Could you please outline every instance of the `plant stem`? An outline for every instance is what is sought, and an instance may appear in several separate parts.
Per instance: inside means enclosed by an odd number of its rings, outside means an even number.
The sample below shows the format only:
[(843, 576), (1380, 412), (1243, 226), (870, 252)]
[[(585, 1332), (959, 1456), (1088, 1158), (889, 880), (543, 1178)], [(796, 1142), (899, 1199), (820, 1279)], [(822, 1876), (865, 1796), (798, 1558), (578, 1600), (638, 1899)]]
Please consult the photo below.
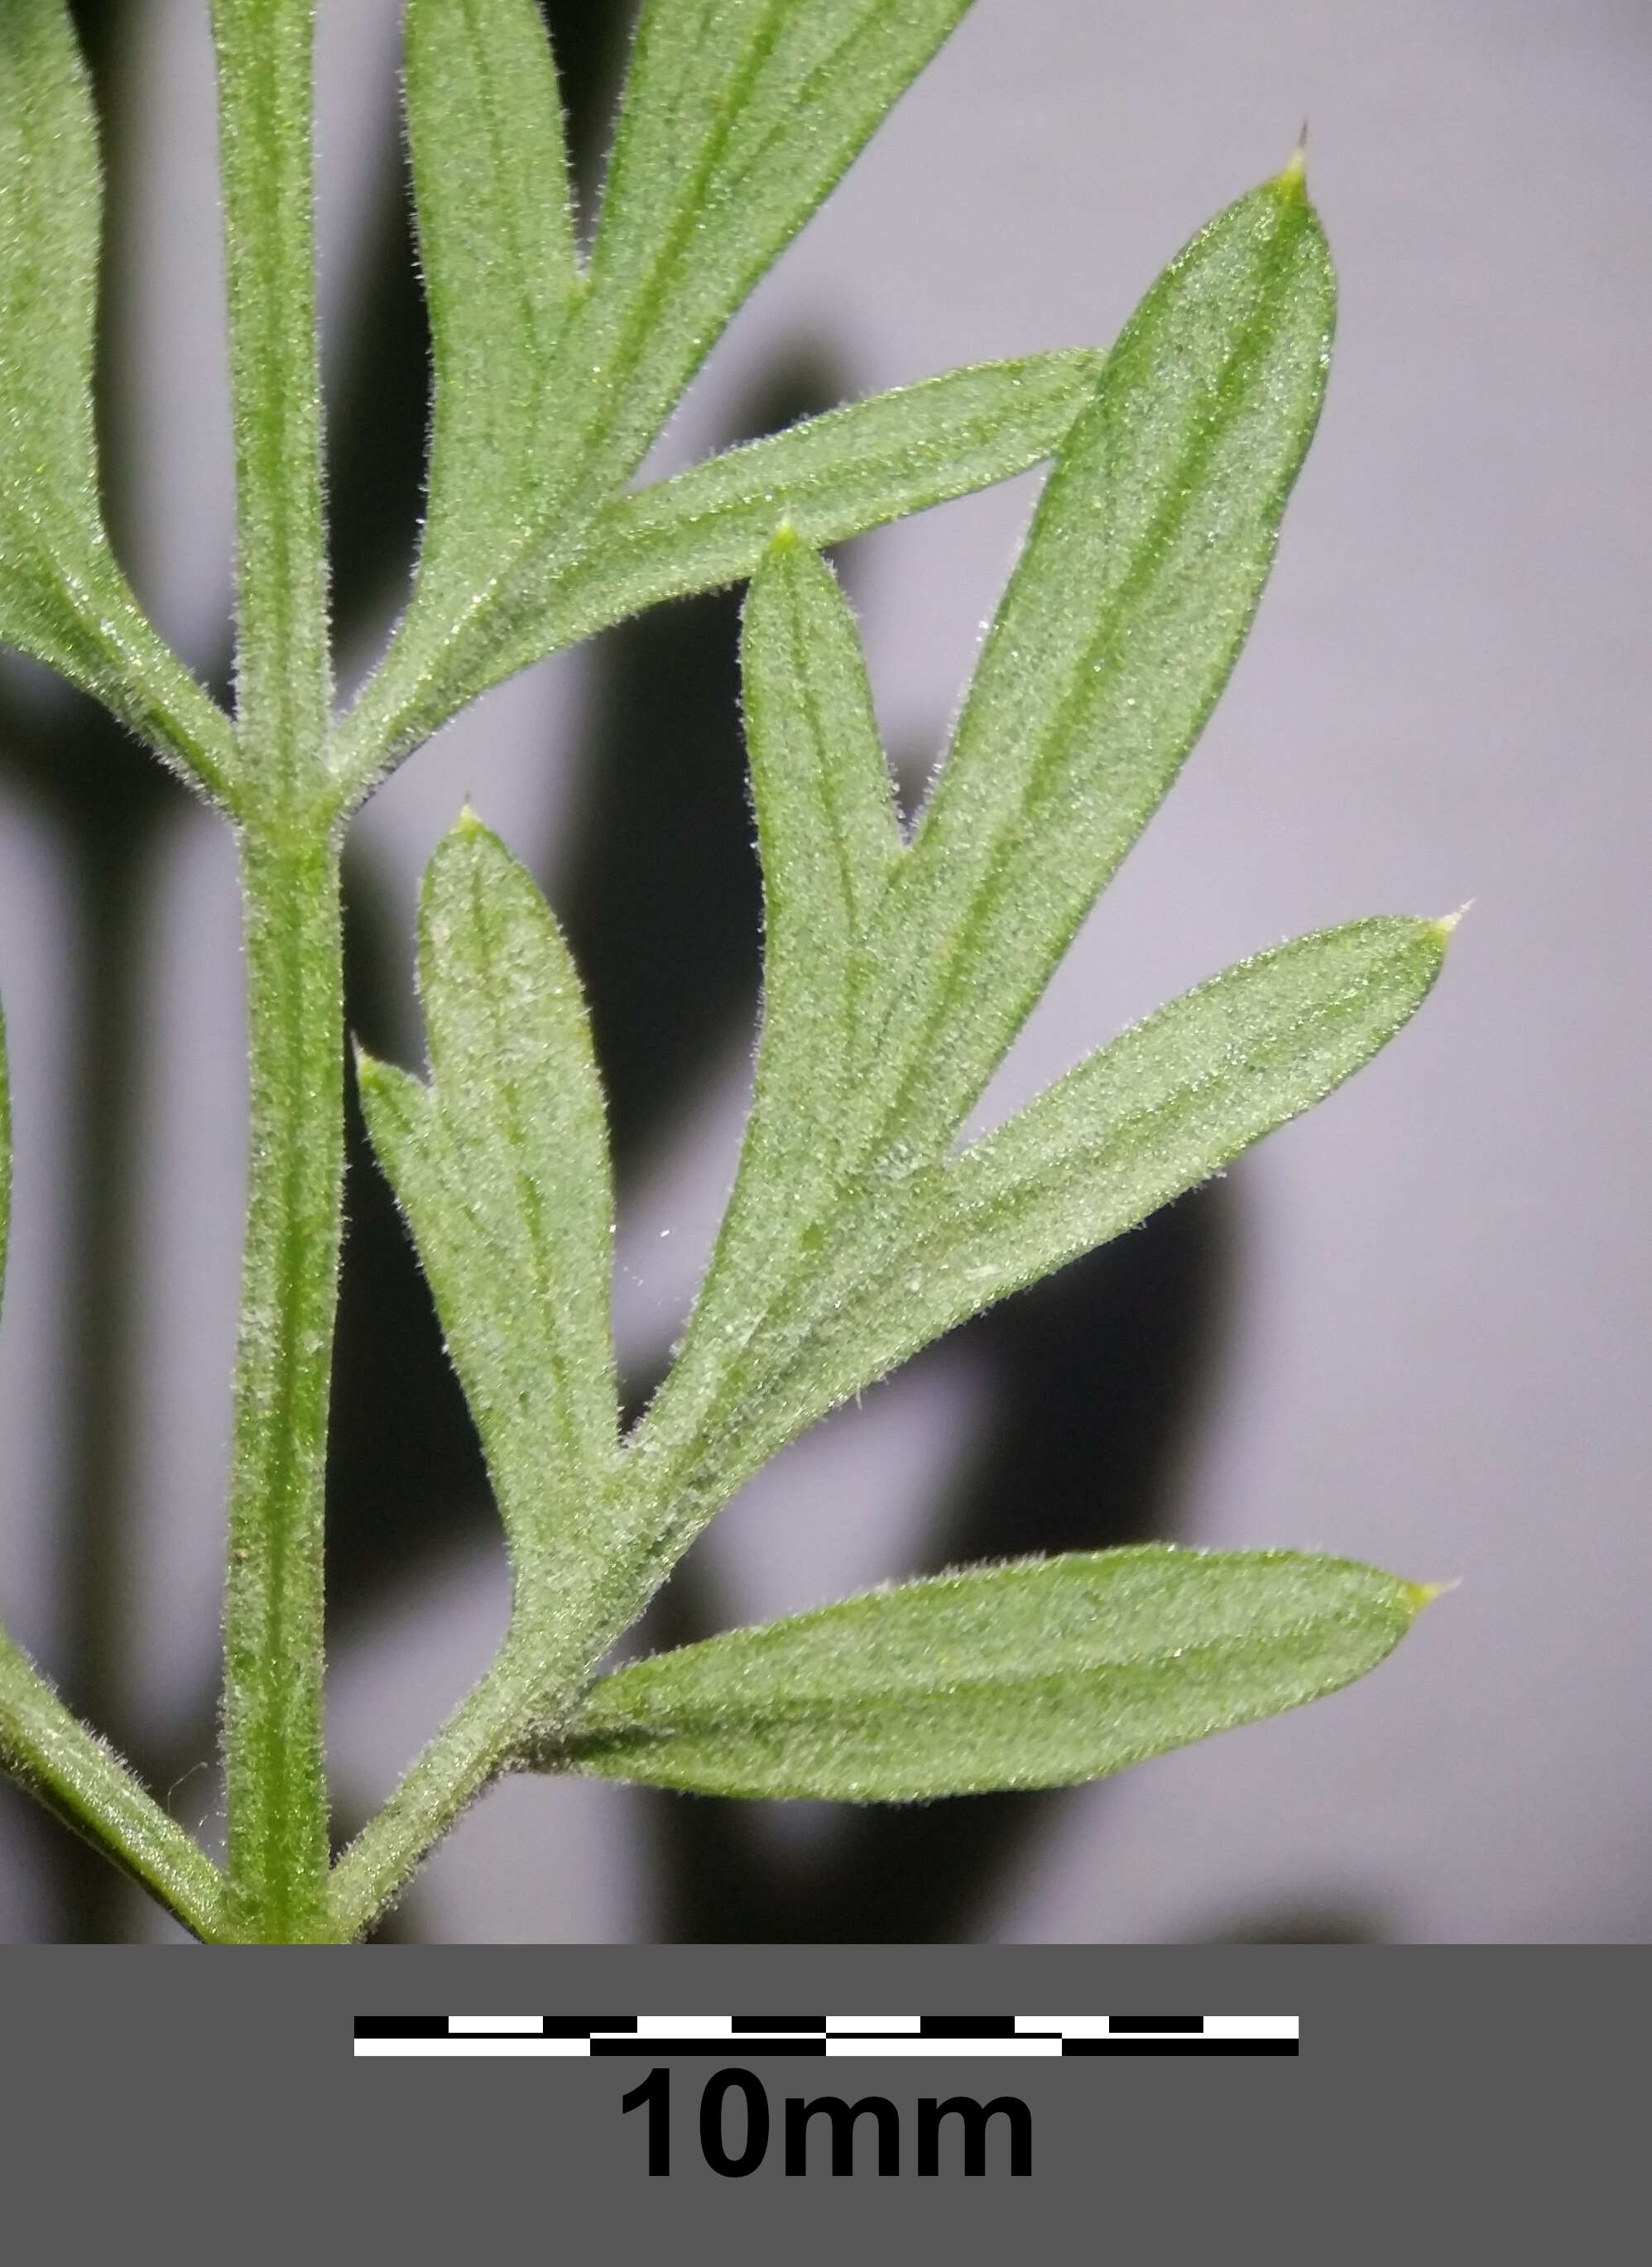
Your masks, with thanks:
[(218, 67), (219, 124), (237, 484), (237, 723), (247, 785), (260, 797), (319, 770), (330, 705), (320, 400), (314, 300), (312, 123), (312, 0), (213, 0), (212, 18)]
[(236, 1382), (225, 1625), (224, 1751), (231, 1912), (236, 1933), (252, 1941), (308, 1941), (325, 1934), (327, 1844), (323, 1736), (323, 1473), (341, 1216), (342, 1154), (342, 985), (337, 832), (324, 773), (330, 694), (312, 201), (312, 0), (213, 0), (237, 477), (237, 813), (245, 899), (251, 1075), (249, 1189)]
[(70, 1712), (12, 1642), (0, 1630), (0, 1766), (101, 1854), (147, 1889), (196, 1935), (210, 1941), (223, 1939), (225, 1921), (222, 1879), (212, 1861), (139, 1786), (108, 1748)]
[(323, 1489), (328, 1391), (341, 1223), (342, 1157), (342, 978), (338, 853), (334, 840), (278, 839), (249, 828), (242, 836), (252, 1075), (249, 1196), (236, 1388), (225, 1631), (224, 1740), (231, 1893), (238, 1929), (253, 1941), (309, 1941), (326, 1934), (327, 1815), (323, 1746)]
[(341, 1855), (332, 1873), (331, 1933), (348, 1942), (365, 1933), (392, 1903), (422, 1860), (474, 1798), (519, 1755), (524, 1726), (531, 1719), (540, 1679), (535, 1665), (507, 1640), (495, 1663), (415, 1759), (392, 1796)]

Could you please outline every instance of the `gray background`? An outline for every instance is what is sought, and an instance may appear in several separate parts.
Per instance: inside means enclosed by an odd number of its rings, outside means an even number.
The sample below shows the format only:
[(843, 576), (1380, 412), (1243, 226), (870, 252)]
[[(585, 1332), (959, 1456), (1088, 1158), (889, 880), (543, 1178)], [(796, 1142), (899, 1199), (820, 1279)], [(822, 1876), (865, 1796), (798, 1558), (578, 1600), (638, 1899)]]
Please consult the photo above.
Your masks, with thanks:
[[(1185, 1474), (1190, 1540), (1326, 1547), (1460, 1586), (1370, 1681), (1300, 1714), (1165, 1759), (1073, 1804), (992, 1921), (1005, 1938), (1170, 1941), (1261, 1924), (1281, 1904), (1352, 1904), (1407, 1941), (1644, 1940), (1652, 1915), (1645, 1253), (1648, 447), (1651, 30), (1644, 9), (1601, 0), (1386, 0), (1383, 5), (984, 0), (718, 349), (659, 457), (692, 459), (776, 343), (823, 335), (867, 391), (968, 360), (1110, 337), (1159, 267), (1211, 212), (1281, 163), (1308, 114), (1311, 179), (1343, 282), (1331, 399), (1251, 646), (1191, 767), (1071, 955), (983, 1109), (1000, 1115), (1120, 1024), (1225, 962), (1303, 928), (1366, 912), (1472, 910), (1435, 999), (1379, 1064), (1237, 1171), (1238, 1306)], [(131, 1565), (135, 1704), (160, 1724), (213, 1651), (241, 1169), (236, 904), (226, 841), (205, 821), (172, 837), (154, 869), (143, 1460)], [(204, 6), (160, 0), (143, 18), (152, 123), (134, 177), (144, 222), (136, 581), (185, 652), (207, 652), (224, 603), (230, 511)], [(30, 809), (0, 803), (0, 960), (17, 1119), (14, 1248), (0, 1348), (0, 1609), (49, 1666), (60, 1581), (50, 1509), (68, 1412), (55, 1399), (65, 913), (55, 840)], [(769, 1613), (902, 1568), (927, 1501), (978, 1414), (968, 1366), (940, 1367), (822, 1427), (729, 1513), (715, 1545), (742, 1614)], [(649, 1926), (635, 1806), (622, 1792), (513, 1782), (474, 1812), (430, 1871), (426, 1922), (449, 1936), (620, 1938)], [(854, 570), (877, 697), (892, 746), (936, 746), (1033, 493), (1024, 481), (868, 539)], [(583, 665), (571, 655), (502, 688), (412, 763), (363, 819), (409, 912), (421, 862), (466, 792), (510, 841), (536, 843), (574, 789)], [(358, 1801), (381, 1791), (488, 1655), (504, 1614), (503, 1559), (489, 1552), (400, 1597), (336, 1662), (333, 1705), (341, 1781)], [(672, 1338), (725, 1188), (746, 1075), (744, 1057), (708, 1069), (701, 1107), (659, 1159), (620, 1236), (617, 1321), (633, 1352)], [(349, 309), (358, 198), (394, 127), (391, 0), (322, 0), (323, 318), (335, 338)], [(0, 1814), (1, 1936), (26, 1939), (45, 1925), (11, 1811)], [(169, 1798), (210, 1829), (215, 1796), (204, 1776)]]
[[(903, 2257), (943, 2241), (948, 2261), (1000, 2261), (1015, 2246), (1089, 2256), (1109, 2241), (1151, 2260), (1207, 2256), (1255, 2234), (1280, 2263), (1389, 2260), (1426, 2239), (1441, 2256), (1610, 2249), (1638, 2212), (1635, 2098), (1616, 2014), (1630, 1954), (1225, 1946), (1167, 1950), (1052, 1948), (404, 1948), (356, 1952), (232, 1949), (208, 1963), (15, 1948), (5, 1958), (9, 2029), (33, 2075), (5, 2134), (31, 2175), (8, 2197), (8, 2225), (46, 2254), (59, 2241), (71, 2179), (76, 2228), (118, 2240), (137, 2214), (180, 2219), (177, 2256), (207, 2256), (196, 2227), (229, 2217), (243, 2258), (279, 2262), (326, 2230), (417, 2262), (488, 2250), (650, 2245), (807, 2263), (840, 2261), (847, 2241)], [(1098, 2060), (1002, 2063), (832, 2063), (831, 2091), (886, 2091), (908, 2121), (917, 2096), (1017, 2092), (1034, 2119), (1032, 2177), (784, 2176), (777, 2141), (749, 2180), (717, 2179), (699, 2161), (694, 2105), (712, 2062), (675, 2064), (672, 2175), (649, 2179), (639, 2123), (618, 2105), (647, 2062), (352, 2061), (351, 2015), (485, 2008), (704, 2010), (778, 1997), (777, 1982), (811, 2007), (911, 1997), (936, 2012), (1027, 2005), (1296, 2008), (1303, 2022), (1300, 2058)], [(775, 2114), (786, 2093), (826, 2091), (816, 2063), (760, 2064)]]

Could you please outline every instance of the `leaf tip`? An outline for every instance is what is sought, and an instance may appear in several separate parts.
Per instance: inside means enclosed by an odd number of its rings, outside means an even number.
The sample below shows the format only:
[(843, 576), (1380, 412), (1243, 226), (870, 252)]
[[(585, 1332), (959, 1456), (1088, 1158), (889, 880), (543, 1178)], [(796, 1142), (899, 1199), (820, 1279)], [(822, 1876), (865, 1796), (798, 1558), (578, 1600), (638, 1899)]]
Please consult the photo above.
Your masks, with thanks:
[(1459, 1588), (1462, 1577), (1455, 1577), (1443, 1581), (1419, 1583), (1408, 1583), (1404, 1586), (1411, 1601), (1413, 1618), (1439, 1597)]
[(487, 831), (482, 821), (466, 796), (453, 828), (454, 834), (461, 839), (469, 838)]
[(358, 1036), (351, 1033), (350, 1045), (357, 1089), (364, 1106), (374, 1097), (386, 1091), (393, 1082), (392, 1067), (372, 1053)]
[(1306, 200), (1306, 152), (1308, 136), (1308, 121), (1304, 120), (1296, 145), (1285, 166), (1277, 177), (1276, 187), (1285, 195)]
[(1472, 898), (1450, 913), (1436, 919), (1430, 924), (1443, 941), (1449, 940), (1464, 917), (1472, 908), (1475, 901)]

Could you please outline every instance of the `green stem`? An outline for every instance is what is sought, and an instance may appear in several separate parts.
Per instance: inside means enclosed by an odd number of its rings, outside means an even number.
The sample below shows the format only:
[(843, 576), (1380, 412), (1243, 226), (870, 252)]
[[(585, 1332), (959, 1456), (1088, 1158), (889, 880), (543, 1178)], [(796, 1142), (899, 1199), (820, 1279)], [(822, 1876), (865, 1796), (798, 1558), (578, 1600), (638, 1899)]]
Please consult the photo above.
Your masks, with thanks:
[(390, 1799), (341, 1857), (332, 1874), (331, 1928), (337, 1938), (349, 1941), (365, 1933), (393, 1901), (430, 1848), (451, 1828), (474, 1797), (518, 1757), (525, 1724), (532, 1719), (541, 1676), (531, 1660), (515, 1651), (509, 1640), (493, 1666), (417, 1757)]
[(249, 791), (259, 797), (319, 771), (331, 701), (319, 362), (315, 320), (312, 188), (312, 0), (212, 0), (212, 23), (218, 62), (219, 127), (237, 482), (237, 724)]
[(241, 838), (252, 1080), (248, 1203), (235, 1403), (225, 1631), (224, 1750), (228, 1801), (228, 1867), (238, 1929), (253, 1941), (309, 1941), (324, 1934), (327, 1842), (323, 1737), (323, 1502), (327, 1405), (341, 1224), (342, 1161), (342, 967), (337, 847), (330, 833), (318, 842), (296, 827), (283, 840), (249, 829)]
[(246, 908), (251, 1086), (249, 1191), (236, 1383), (226, 1601), (224, 1735), (231, 1912), (236, 1933), (252, 1941), (308, 1941), (325, 1935), (327, 1841), (323, 1738), (323, 1489), (327, 1416), (340, 1234), (342, 1159), (342, 984), (337, 833), (325, 763), (330, 693), (312, 202), (312, 0), (213, 0), (237, 477), (237, 734), (241, 756), (236, 791)]
[(141, 1883), (198, 1936), (211, 1941), (224, 1935), (223, 1879), (210, 1860), (134, 1779), (107, 1747), (69, 1711), (16, 1646), (0, 1630), (0, 1766), (114, 1864)]

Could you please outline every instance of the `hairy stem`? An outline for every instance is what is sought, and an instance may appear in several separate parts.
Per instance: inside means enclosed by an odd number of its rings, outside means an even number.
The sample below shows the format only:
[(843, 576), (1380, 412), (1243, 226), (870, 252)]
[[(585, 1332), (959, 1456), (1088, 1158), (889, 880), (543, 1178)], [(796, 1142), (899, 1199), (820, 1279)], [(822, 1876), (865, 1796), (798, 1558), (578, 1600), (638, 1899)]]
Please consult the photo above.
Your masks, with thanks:
[(197, 1936), (213, 1941), (224, 1935), (225, 1920), (221, 1877), (209, 1859), (134, 1779), (110, 1750), (69, 1711), (16, 1646), (0, 1630), (0, 1766), (98, 1852), (148, 1889)]
[(313, 0), (213, 0), (237, 468), (237, 783), (246, 935), (251, 1083), (249, 1193), (236, 1379), (225, 1629), (224, 1745), (231, 1913), (236, 1933), (253, 1941), (308, 1941), (326, 1934), (327, 1843), (323, 1738), (323, 1471), (340, 1231), (342, 1161), (342, 979), (337, 839), (323, 768), (330, 697), (312, 174)]
[(243, 783), (260, 797), (319, 767), (330, 704), (320, 398), (314, 300), (312, 121), (312, 0), (213, 0), (212, 20), (218, 66), (219, 121), (237, 483), (237, 722)]
[(341, 1857), (333, 1872), (330, 1918), (332, 1933), (350, 1941), (370, 1929), (400, 1893), (423, 1859), (471, 1803), (519, 1755), (525, 1723), (533, 1715), (539, 1680), (534, 1665), (507, 1643), (493, 1666), (422, 1750), (391, 1797)]
[(283, 840), (249, 829), (242, 837), (252, 1075), (249, 1199), (236, 1384), (226, 1605), (224, 1732), (230, 1884), (238, 1928), (253, 1941), (309, 1941), (324, 1934), (327, 1844), (323, 1741), (323, 1491), (327, 1405), (341, 1223), (342, 1160), (342, 978), (338, 854), (330, 835), (317, 842), (297, 829)]

